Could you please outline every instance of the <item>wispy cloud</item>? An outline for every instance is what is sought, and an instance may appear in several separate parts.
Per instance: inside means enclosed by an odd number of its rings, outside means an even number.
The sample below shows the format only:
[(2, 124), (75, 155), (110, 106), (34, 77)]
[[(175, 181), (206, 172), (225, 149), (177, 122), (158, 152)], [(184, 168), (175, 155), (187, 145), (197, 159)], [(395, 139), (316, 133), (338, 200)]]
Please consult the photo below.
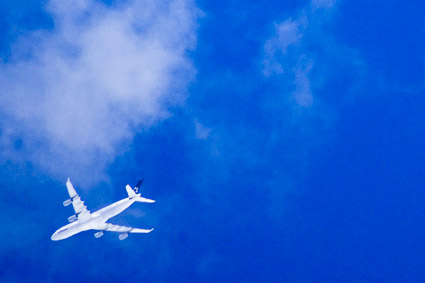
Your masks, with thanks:
[(303, 33), (302, 29), (306, 26), (306, 18), (302, 17), (296, 20), (289, 19), (281, 23), (275, 25), (275, 34), (271, 38), (267, 40), (264, 46), (264, 56), (263, 63), (264, 65), (263, 74), (267, 77), (273, 74), (283, 74), (285, 69), (282, 64), (276, 59), (287, 54), (288, 52), (288, 48), (292, 46), (297, 45), (303, 37)]
[(136, 132), (146, 129), (156, 122), (169, 116), (168, 108), (184, 103), (186, 96), (186, 87), (196, 71), (186, 53), (195, 48), (197, 10), (191, 1), (135, 1), (110, 7), (93, 0), (83, 0), (67, 2), (51, 0), (46, 7), (54, 22), (53, 30), (40, 30), (22, 38), (13, 46), (12, 56), (0, 64), (0, 84), (1, 144), (4, 159), (29, 162), (58, 177), (62, 178), (69, 174), (76, 175), (82, 179), (90, 178), (101, 179), (106, 166), (118, 155), (124, 152)]
[(305, 108), (312, 107), (314, 100), (313, 94), (314, 90), (310, 81), (310, 73), (314, 67), (316, 54), (310, 51), (319, 48), (327, 49), (319, 44), (315, 45), (311, 43), (319, 36), (326, 37), (321, 27), (323, 22), (329, 21), (328, 16), (324, 12), (332, 9), (335, 4), (335, 0), (312, 0), (310, 4), (299, 12), (299, 15), (275, 24), (274, 33), (264, 44), (263, 68), (263, 74), (267, 77), (276, 76), (292, 87), (290, 98), (300, 107)]
[(311, 3), (311, 7), (314, 9), (329, 9), (333, 8), (336, 3), (336, 0), (312, 0)]
[[(296, 192), (297, 181), (304, 173), (305, 166), (309, 163), (311, 152), (320, 149), (322, 145), (332, 143), (333, 133), (333, 127), (338, 116), (338, 110), (341, 102), (350, 100), (350, 96), (355, 85), (361, 83), (362, 70), (364, 65), (356, 51), (338, 42), (329, 26), (333, 21), (337, 2), (333, 0), (312, 0), (309, 4), (301, 8), (289, 17), (280, 21), (275, 22), (272, 31), (263, 45), (262, 68), (262, 74), (267, 82), (276, 86), (263, 105), (273, 117), (280, 117), (273, 121), (271, 134), (267, 144), (272, 152), (276, 152), (280, 148), (286, 148), (282, 153), (282, 165), (273, 167), (274, 171), (270, 176), (269, 202), (270, 206), (269, 215), (276, 220), (285, 213), (276, 213), (286, 201), (286, 195)], [(295, 174), (297, 166), (300, 173)]]
[(212, 130), (211, 128), (207, 128), (196, 119), (194, 120), (195, 132), (195, 137), (198, 139), (202, 139), (204, 140), (208, 138)]

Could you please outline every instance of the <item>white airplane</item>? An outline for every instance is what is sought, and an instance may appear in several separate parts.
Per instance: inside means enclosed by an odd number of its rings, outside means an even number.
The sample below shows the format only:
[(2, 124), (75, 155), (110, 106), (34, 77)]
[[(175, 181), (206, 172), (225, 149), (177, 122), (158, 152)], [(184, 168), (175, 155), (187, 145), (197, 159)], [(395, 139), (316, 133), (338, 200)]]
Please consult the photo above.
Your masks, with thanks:
[(67, 219), (70, 223), (60, 228), (51, 236), (51, 240), (56, 241), (65, 239), (83, 231), (92, 230), (99, 230), (93, 235), (97, 238), (102, 237), (105, 231), (120, 232), (119, 239), (123, 240), (128, 237), (128, 233), (149, 233), (154, 229), (142, 229), (116, 225), (105, 222), (111, 218), (121, 213), (135, 202), (152, 203), (156, 201), (142, 197), (138, 191), (143, 181), (143, 179), (139, 181), (133, 190), (128, 184), (126, 187), (128, 197), (103, 208), (95, 212), (91, 213), (84, 204), (80, 197), (76, 192), (68, 177), (66, 184), (70, 198), (62, 203), (65, 207), (72, 203), (75, 213)]

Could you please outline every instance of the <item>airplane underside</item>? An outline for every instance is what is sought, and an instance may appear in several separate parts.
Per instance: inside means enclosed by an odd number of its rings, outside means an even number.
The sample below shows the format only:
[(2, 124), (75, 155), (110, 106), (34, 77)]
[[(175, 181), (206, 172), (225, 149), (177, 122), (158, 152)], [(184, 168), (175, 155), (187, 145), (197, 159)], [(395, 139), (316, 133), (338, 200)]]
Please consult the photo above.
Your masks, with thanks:
[(127, 185), (126, 190), (129, 196), (95, 212), (91, 213), (84, 204), (84, 203), (76, 192), (68, 177), (66, 185), (69, 193), (70, 199), (64, 201), (62, 205), (67, 206), (72, 204), (75, 212), (75, 214), (67, 218), (70, 223), (60, 228), (52, 235), (51, 239), (55, 241), (65, 239), (83, 231), (92, 230), (98, 230), (94, 235), (95, 238), (99, 238), (103, 236), (105, 231), (118, 232), (120, 241), (126, 239), (129, 233), (149, 233), (154, 229), (143, 229), (117, 225), (106, 222), (111, 218), (119, 214), (125, 210), (135, 202), (152, 203), (156, 201), (142, 197), (138, 190), (143, 181), (144, 180), (139, 181), (134, 189)]

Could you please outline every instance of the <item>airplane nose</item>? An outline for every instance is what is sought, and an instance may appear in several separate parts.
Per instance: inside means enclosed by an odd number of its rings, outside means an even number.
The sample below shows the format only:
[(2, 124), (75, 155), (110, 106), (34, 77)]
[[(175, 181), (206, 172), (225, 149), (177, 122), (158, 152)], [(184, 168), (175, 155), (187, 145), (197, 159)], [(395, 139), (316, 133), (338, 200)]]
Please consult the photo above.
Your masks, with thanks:
[(54, 241), (55, 241), (59, 240), (58, 233), (56, 232), (51, 236), (51, 240)]

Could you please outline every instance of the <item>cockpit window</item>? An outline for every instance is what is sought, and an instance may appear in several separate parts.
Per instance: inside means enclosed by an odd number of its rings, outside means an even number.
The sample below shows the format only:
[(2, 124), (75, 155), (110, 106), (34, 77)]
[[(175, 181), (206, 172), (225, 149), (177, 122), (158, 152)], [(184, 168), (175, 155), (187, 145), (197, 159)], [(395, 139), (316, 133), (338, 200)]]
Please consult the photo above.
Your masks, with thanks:
[(59, 233), (66, 231), (68, 228), (64, 228), (60, 230)]

